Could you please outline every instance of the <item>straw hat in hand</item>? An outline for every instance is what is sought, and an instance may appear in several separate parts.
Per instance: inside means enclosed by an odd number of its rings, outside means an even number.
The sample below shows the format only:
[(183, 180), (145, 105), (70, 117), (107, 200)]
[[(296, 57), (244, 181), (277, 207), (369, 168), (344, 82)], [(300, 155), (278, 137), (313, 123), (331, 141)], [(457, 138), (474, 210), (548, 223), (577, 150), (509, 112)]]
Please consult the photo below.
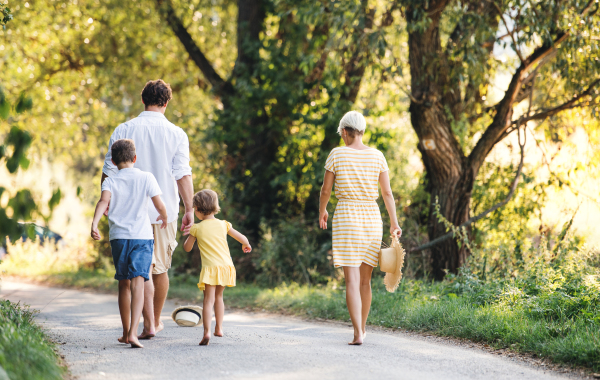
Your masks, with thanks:
[(395, 234), (392, 238), (392, 243), (390, 247), (381, 249), (379, 259), (381, 271), (386, 272), (384, 279), (384, 284), (388, 292), (394, 292), (397, 288), (402, 278), (402, 268), (404, 264), (405, 251), (401, 245), (397, 236)]

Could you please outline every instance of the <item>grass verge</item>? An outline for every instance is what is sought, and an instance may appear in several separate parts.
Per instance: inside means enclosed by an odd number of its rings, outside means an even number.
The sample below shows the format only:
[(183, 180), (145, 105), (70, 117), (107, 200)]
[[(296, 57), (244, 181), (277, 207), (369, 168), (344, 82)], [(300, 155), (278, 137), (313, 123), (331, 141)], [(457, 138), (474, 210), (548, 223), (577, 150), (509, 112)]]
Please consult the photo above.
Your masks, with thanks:
[(63, 379), (64, 369), (58, 363), (59, 358), (56, 353), (54, 344), (47, 338), (41, 328), (34, 323), (34, 313), (27, 307), (4, 300), (0, 300), (0, 365), (6, 372), (9, 378), (14, 380)]

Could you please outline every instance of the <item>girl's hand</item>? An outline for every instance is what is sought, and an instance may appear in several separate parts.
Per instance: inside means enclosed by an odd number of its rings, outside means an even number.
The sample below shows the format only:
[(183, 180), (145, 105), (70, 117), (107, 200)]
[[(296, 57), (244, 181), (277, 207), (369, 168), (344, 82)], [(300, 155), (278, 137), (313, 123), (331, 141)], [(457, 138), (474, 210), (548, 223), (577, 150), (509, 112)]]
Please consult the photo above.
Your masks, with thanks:
[(395, 237), (400, 238), (402, 234), (402, 230), (397, 224), (390, 226), (390, 234)]
[(325, 210), (324, 212), (320, 214), (319, 219), (319, 224), (322, 229), (326, 230), (327, 228), (328, 212)]
[(97, 226), (92, 225), (91, 230), (91, 237), (95, 240), (100, 240), (101, 238), (101, 236)]
[(244, 253), (250, 253), (252, 250), (252, 246), (251, 248), (250, 244), (243, 244), (242, 247)]

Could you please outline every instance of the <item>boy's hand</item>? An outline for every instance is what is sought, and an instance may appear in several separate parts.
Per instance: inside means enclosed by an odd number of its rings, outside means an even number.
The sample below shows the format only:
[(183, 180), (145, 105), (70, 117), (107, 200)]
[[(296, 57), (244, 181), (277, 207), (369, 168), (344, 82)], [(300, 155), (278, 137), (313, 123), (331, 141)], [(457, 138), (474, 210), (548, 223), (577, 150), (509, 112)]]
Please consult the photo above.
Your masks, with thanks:
[(101, 236), (97, 226), (92, 225), (91, 230), (91, 237), (95, 240), (101, 240)]
[(165, 229), (167, 225), (167, 217), (166, 213), (163, 217), (163, 215), (159, 215), (156, 220), (157, 221), (162, 221), (162, 223), (160, 229)]
[(250, 244), (243, 244), (242, 247), (244, 253), (250, 253), (252, 250), (252, 246), (251, 248)]

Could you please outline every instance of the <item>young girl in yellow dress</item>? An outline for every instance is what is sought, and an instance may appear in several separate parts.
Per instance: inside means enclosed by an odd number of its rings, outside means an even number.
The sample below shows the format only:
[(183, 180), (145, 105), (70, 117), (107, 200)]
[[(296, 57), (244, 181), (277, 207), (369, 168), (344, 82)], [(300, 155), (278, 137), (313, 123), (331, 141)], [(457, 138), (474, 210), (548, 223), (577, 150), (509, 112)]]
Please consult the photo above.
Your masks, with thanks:
[(225, 286), (232, 287), (236, 285), (236, 272), (231, 258), (227, 240), (227, 234), (242, 244), (243, 252), (248, 253), (252, 250), (248, 240), (244, 235), (233, 229), (229, 222), (215, 218), (215, 214), (220, 211), (217, 193), (211, 190), (205, 189), (195, 194), (193, 201), (196, 216), (202, 221), (190, 228), (189, 235), (184, 244), (184, 251), (189, 252), (197, 240), (201, 255), (202, 265), (198, 286), (204, 293), (203, 310), (202, 314), (204, 329), (204, 335), (200, 345), (208, 345), (211, 337), (210, 330), (212, 318), (213, 306), (216, 320), (214, 335), (223, 337), (222, 327), (224, 311), (223, 293)]

